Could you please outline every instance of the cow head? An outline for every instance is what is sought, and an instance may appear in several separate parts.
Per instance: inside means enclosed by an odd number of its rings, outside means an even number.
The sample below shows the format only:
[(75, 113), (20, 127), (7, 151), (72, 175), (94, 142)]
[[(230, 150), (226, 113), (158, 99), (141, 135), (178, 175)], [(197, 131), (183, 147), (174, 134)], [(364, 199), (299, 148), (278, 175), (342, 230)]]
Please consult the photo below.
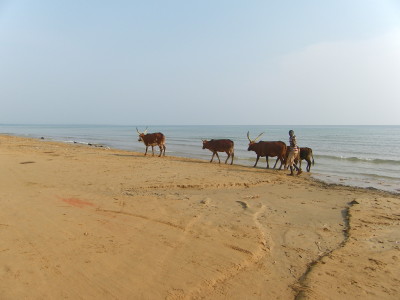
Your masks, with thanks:
[(206, 149), (206, 148), (208, 141), (206, 140), (202, 140), (203, 144), (203, 148), (201, 149)]
[(255, 151), (256, 143), (256, 141), (265, 133), (263, 132), (257, 136), (254, 140), (251, 140), (249, 134), (249, 130), (247, 133), (247, 137), (249, 141), (249, 144), (248, 151)]
[(139, 132), (139, 131), (136, 126), (136, 129), (139, 135), (138, 141), (140, 142), (143, 141), (143, 137), (147, 134), (147, 126), (144, 132)]

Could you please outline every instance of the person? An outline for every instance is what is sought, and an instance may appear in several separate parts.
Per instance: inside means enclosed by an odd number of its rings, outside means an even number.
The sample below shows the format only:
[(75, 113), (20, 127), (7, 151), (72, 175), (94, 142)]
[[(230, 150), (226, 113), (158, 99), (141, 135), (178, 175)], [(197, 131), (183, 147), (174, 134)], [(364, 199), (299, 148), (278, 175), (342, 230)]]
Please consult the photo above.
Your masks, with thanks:
[(302, 171), (295, 163), (296, 158), (300, 159), (300, 149), (297, 145), (297, 140), (293, 130), (289, 130), (289, 142), (288, 153), (286, 162), (285, 167), (289, 166), (291, 171), (290, 175), (293, 176), (293, 169), (294, 167), (297, 171), (297, 175), (301, 175)]

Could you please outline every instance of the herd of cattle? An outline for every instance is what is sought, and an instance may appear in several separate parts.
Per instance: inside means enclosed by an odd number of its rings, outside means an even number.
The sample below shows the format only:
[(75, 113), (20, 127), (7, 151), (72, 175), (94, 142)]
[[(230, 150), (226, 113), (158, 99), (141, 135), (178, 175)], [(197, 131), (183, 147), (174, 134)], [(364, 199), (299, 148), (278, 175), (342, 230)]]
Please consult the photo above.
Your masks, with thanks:
[[(257, 156), (254, 166), (255, 168), (260, 157), (266, 157), (267, 167), (269, 169), (269, 164), (268, 157), (277, 157), (275, 164), (274, 169), (279, 161), (281, 162), (279, 169), (281, 169), (284, 165), (286, 169), (286, 161), (288, 152), (288, 148), (284, 142), (280, 141), (257, 141), (263, 133), (259, 134), (254, 140), (251, 140), (248, 131), (247, 136), (249, 142), (248, 151), (254, 151)], [(231, 157), (231, 165), (233, 164), (234, 154), (234, 142), (229, 139), (214, 139), (210, 140), (203, 140), (203, 149), (209, 149), (212, 153), (212, 157), (210, 161), (211, 163), (216, 155), (220, 163), (218, 152), (225, 152), (228, 156), (224, 163), (226, 164)], [(143, 132), (141, 132), (136, 128), (139, 135), (138, 141), (143, 142), (146, 147), (145, 156), (147, 152), (150, 145), (154, 157), (154, 146), (158, 146), (160, 148), (160, 152), (159, 156), (165, 155), (166, 146), (165, 145), (165, 135), (159, 132), (155, 133), (147, 133), (147, 129)], [(295, 161), (296, 165), (297, 163), (301, 169), (301, 161), (306, 159), (307, 163), (306, 171), (310, 172), (311, 164), (314, 164), (312, 149), (307, 147), (300, 147), (299, 156)]]

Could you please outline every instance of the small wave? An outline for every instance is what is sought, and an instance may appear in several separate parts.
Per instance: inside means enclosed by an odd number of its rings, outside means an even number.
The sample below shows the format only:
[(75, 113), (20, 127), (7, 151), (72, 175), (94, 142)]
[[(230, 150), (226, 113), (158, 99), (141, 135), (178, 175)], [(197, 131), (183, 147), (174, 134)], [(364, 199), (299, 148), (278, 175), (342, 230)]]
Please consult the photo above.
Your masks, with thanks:
[(397, 181), (400, 179), (399, 177), (395, 177), (386, 175), (382, 175), (370, 173), (365, 173), (361, 175), (364, 175), (362, 176), (378, 179), (386, 179), (390, 180)]
[(88, 144), (90, 143), (86, 142), (71, 140), (65, 140), (61, 142), (68, 143), (77, 144), (90, 145)]
[(369, 158), (353, 157), (337, 156), (325, 155), (317, 155), (315, 156), (316, 160), (318, 158), (336, 160), (346, 161), (359, 162), (365, 162), (377, 164), (383, 164), (400, 165), (400, 160), (393, 160), (387, 159), (389, 160), (381, 159), (373, 159)]

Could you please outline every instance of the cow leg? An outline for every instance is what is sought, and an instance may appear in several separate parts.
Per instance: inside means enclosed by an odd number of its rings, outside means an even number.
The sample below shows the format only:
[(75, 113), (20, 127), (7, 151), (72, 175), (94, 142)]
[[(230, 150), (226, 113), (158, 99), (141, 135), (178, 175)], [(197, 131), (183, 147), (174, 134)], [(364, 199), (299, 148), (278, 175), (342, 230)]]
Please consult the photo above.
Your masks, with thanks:
[(280, 165), (279, 170), (281, 170), (283, 165), (284, 165), (284, 161), (282, 157), (278, 157), (280, 161)]
[(166, 148), (165, 144), (164, 146), (163, 144), (163, 156), (165, 156)]
[(281, 165), (279, 169), (281, 170), (283, 166), (285, 170), (287, 168), (286, 163), (287, 163), (287, 159), (285, 155), (283, 155), (280, 157), (281, 161)]
[(298, 176), (302, 171), (302, 167), (301, 169), (302, 161), (300, 149), (298, 153), (298, 159), (299, 165)]
[(307, 163), (307, 167), (306, 168), (307, 172), (310, 172), (311, 164), (310, 158), (309, 160), (308, 158), (306, 159)]
[(234, 154), (234, 152), (232, 152), (231, 157), (231, 166), (233, 164)]
[(154, 146), (150, 146), (152, 147), (152, 156), (154, 156)]
[(146, 150), (144, 155), (146, 156), (147, 155), (148, 147), (148, 146), (146, 146)]
[(260, 157), (258, 154), (257, 157), (256, 161), (254, 165), (255, 168), (257, 164)]
[(211, 157), (210, 164), (213, 160), (215, 155), (215, 152), (213, 152), (212, 159)]
[(161, 157), (162, 155), (165, 156), (166, 145), (165, 147), (165, 145), (161, 145), (160, 148), (160, 152), (161, 150), (160, 155)]
[(279, 159), (279, 157), (278, 155), (275, 163), (273, 169), (275, 169)]
[(269, 168), (269, 163), (268, 156), (266, 156), (267, 168), (268, 170)]
[(226, 152), (228, 156), (227, 157), (226, 162), (225, 160), (225, 164), (227, 164), (227, 162), (230, 157), (230, 153), (228, 152)]
[(219, 161), (220, 164), (220, 159), (218, 153), (219, 152), (215, 152), (216, 155)]
[(159, 147), (160, 148), (160, 152), (159, 156), (160, 158), (163, 152), (163, 148), (161, 144)]

